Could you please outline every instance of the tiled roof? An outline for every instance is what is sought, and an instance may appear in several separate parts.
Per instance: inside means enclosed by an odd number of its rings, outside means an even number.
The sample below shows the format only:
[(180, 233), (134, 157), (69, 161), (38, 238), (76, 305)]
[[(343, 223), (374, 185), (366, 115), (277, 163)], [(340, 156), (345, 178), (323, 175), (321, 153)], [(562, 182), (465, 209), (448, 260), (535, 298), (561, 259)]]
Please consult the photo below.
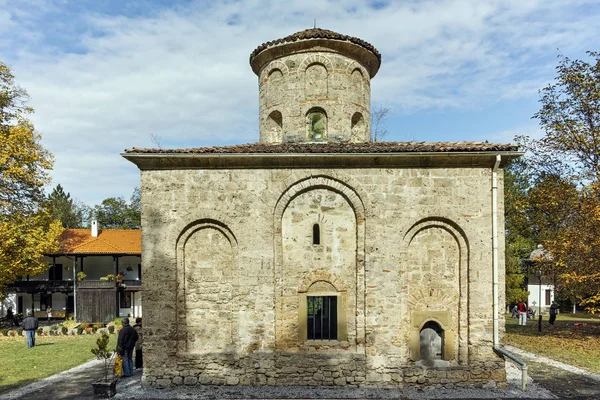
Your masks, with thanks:
[(91, 229), (65, 229), (59, 239), (59, 253), (90, 254), (141, 254), (141, 230), (131, 230), (111, 229), (99, 230), (98, 237), (91, 237)]
[(301, 31), (295, 33), (280, 39), (275, 40), (264, 43), (257, 47), (250, 55), (250, 62), (257, 55), (264, 50), (270, 47), (286, 43), (290, 43), (302, 40), (313, 39), (330, 39), (334, 40), (347, 41), (360, 46), (372, 52), (381, 63), (381, 55), (375, 47), (369, 43), (358, 38), (342, 34), (329, 30), (318, 28), (312, 28)]
[(454, 152), (487, 152), (508, 151), (512, 152), (519, 151), (518, 146), (513, 144), (496, 144), (480, 142), (376, 142), (372, 143), (306, 143), (284, 144), (270, 144), (260, 143), (225, 146), (179, 149), (159, 149), (137, 148), (126, 149), (124, 153), (189, 154), (303, 154), (309, 153), (324, 154), (332, 153), (336, 154), (361, 153), (418, 153), (423, 152), (427, 153)]

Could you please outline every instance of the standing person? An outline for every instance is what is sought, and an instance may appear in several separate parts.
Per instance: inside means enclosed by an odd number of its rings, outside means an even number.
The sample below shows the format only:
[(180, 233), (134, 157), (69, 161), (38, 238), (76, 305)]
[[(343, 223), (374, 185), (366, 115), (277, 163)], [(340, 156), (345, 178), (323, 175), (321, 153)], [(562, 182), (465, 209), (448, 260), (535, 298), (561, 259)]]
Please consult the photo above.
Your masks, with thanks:
[(519, 325), (521, 325), (525, 326), (527, 322), (527, 308), (526, 304), (522, 301), (518, 304), (519, 316)]
[(14, 315), (12, 309), (12, 307), (9, 307), (7, 310), (7, 315), (6, 313), (7, 320), (9, 324), (10, 327), (12, 327), (14, 323)]
[(553, 325), (556, 319), (557, 313), (558, 315), (559, 307), (558, 305), (554, 300), (551, 305), (549, 313), (550, 315), (549, 319), (549, 323)]
[(122, 320), (123, 327), (119, 333), (117, 347), (118, 345), (119, 353), (123, 360), (123, 376), (125, 377), (132, 376), (133, 372), (133, 350), (138, 339), (138, 334), (135, 328), (130, 326), (128, 317), (124, 317)]
[(138, 369), (143, 367), (142, 350), (143, 339), (142, 328), (142, 320), (141, 316), (136, 318), (136, 323), (134, 327), (138, 334), (138, 339), (135, 344), (135, 368)]
[(51, 319), (52, 315), (51, 316), (52, 312), (52, 311), (51, 307), (47, 307), (46, 309), (47, 319), (48, 323)]
[(519, 318), (518, 314), (519, 310), (518, 312), (518, 306), (516, 303), (512, 310), (512, 314), (511, 317), (517, 319)]
[(23, 321), (22, 326), (26, 334), (28, 348), (33, 348), (35, 345), (35, 333), (38, 326), (38, 321), (33, 315), (33, 311), (28, 311), (27, 316)]

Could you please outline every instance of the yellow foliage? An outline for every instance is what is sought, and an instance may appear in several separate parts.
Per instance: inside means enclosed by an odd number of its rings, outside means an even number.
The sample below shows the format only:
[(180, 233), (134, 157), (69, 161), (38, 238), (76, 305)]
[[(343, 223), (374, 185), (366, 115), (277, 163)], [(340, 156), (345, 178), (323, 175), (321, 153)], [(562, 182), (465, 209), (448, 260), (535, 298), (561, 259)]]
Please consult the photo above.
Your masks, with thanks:
[(46, 209), (46, 200), (43, 187), (51, 181), (48, 172), (53, 166), (53, 156), (41, 145), (41, 138), (25, 115), (34, 111), (25, 105), (28, 95), (14, 84), (14, 78), (7, 66), (0, 62), (0, 266), (0, 299), (4, 293), (5, 286), (21, 276), (39, 274), (49, 267), (40, 261), (43, 254), (56, 252), (58, 248), (58, 239), (63, 229), (60, 222), (52, 218)]

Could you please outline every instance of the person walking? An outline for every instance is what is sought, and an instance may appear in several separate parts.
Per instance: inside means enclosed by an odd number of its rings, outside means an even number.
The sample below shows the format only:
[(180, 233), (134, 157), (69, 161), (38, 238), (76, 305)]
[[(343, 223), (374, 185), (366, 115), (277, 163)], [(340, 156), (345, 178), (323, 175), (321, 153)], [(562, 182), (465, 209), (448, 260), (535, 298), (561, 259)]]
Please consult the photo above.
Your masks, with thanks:
[(134, 327), (138, 334), (138, 339), (135, 344), (135, 369), (139, 369), (143, 367), (142, 351), (143, 338), (142, 329), (142, 320), (141, 316), (136, 318), (136, 323)]
[(549, 319), (549, 323), (553, 325), (556, 319), (556, 317), (559, 311), (559, 307), (557, 303), (554, 301), (553, 301), (550, 308), (549, 312), (550, 316)]
[(519, 317), (519, 325), (525, 326), (527, 323), (527, 308), (526, 304), (522, 301), (518, 303)]
[(117, 346), (123, 361), (123, 377), (133, 376), (133, 350), (138, 339), (138, 334), (135, 328), (130, 326), (128, 317), (124, 317), (122, 320), (123, 327), (119, 333)]
[(23, 329), (26, 333), (27, 341), (28, 348), (32, 348), (35, 347), (35, 333), (38, 327), (38, 321), (33, 315), (33, 311), (27, 311), (27, 317), (23, 320), (22, 325)]

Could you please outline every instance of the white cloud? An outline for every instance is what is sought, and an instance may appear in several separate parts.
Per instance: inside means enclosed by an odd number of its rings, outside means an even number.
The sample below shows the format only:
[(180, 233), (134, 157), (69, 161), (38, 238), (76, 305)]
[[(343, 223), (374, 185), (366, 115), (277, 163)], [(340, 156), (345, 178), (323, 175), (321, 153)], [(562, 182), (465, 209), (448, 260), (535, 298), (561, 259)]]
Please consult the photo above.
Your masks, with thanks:
[(34, 120), (46, 146), (56, 155), (55, 183), (61, 183), (77, 197), (93, 202), (118, 194), (128, 197), (139, 178), (137, 169), (118, 155), (125, 147), (152, 147), (151, 134), (161, 137), (163, 147), (189, 147), (258, 141), (258, 104), (257, 79), (247, 63), (250, 52), (260, 44), (312, 26), (314, 16), (318, 26), (363, 38), (376, 46), (383, 54), (383, 65), (372, 85), (374, 102), (391, 105), (397, 112), (413, 113), (419, 110), (454, 109), (492, 105), (497, 101), (531, 97), (552, 78), (557, 46), (566, 54), (596, 45), (598, 9), (588, 9), (582, 1), (485, 1), (473, 0), (394, 2), (384, 9), (375, 10), (362, 1), (277, 1), (195, 2), (137, 17), (109, 16), (96, 12), (82, 13), (48, 24), (42, 16), (68, 9), (62, 2), (46, 1), (41, 8), (15, 7), (0, 0), (0, 27), (11, 25), (10, 30), (0, 28), (0, 59), (10, 64), (20, 84), (29, 91), (36, 111)]

